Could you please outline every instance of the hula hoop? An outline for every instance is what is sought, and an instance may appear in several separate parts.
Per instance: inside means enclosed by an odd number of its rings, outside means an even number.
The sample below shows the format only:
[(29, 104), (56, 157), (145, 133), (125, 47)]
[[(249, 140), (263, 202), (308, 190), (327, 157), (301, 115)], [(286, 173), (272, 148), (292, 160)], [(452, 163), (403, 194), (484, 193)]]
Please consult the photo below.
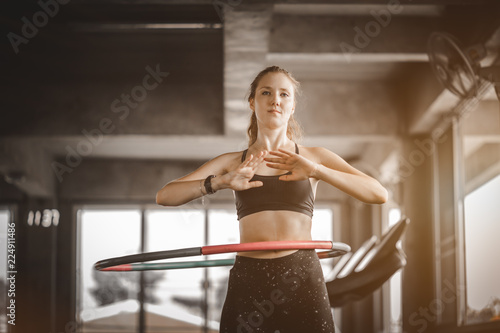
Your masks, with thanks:
[(317, 252), (320, 259), (336, 257), (345, 254), (351, 250), (347, 244), (329, 241), (269, 241), (267, 242), (255, 242), (249, 243), (217, 245), (179, 249), (138, 254), (112, 258), (99, 261), (94, 264), (94, 269), (102, 271), (137, 271), (154, 270), (177, 269), (204, 267), (229, 266), (234, 264), (234, 259), (206, 260), (197, 261), (177, 262), (145, 263), (148, 261), (194, 256), (219, 254), (235, 252), (264, 251), (262, 250), (288, 250), (311, 249), (326, 249), (330, 251)]

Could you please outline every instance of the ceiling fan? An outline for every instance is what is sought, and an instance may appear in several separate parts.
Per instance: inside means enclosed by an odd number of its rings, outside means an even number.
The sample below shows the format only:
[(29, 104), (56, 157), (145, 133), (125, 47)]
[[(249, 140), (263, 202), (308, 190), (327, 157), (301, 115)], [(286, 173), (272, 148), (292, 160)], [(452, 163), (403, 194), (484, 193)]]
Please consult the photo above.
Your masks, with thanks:
[(485, 45), (481, 44), (477, 44), (464, 48), (457, 39), (453, 35), (443, 32), (435, 32), (430, 35), (428, 42), (428, 55), (431, 66), (437, 78), (446, 89), (462, 99), (479, 98), (480, 92), (481, 84), (488, 81), (494, 85), (497, 96), (500, 102), (500, 68), (498, 54), (494, 65), (486, 67), (481, 67), (481, 61), (488, 55)]

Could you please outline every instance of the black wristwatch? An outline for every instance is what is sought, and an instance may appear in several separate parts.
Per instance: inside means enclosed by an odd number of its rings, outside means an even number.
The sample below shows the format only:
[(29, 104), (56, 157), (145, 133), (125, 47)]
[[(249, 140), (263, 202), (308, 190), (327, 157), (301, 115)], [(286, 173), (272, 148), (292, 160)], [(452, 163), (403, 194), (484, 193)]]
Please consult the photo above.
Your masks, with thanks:
[(207, 194), (214, 194), (215, 192), (212, 187), (211, 183), (211, 179), (217, 176), (213, 175), (210, 175), (205, 179), (204, 184), (204, 186)]

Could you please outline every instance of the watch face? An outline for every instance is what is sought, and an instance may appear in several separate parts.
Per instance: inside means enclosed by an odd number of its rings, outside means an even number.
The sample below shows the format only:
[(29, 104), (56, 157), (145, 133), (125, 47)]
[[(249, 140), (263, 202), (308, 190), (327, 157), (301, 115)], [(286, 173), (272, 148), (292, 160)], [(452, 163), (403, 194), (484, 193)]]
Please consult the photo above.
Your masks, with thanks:
[(207, 194), (213, 194), (214, 192), (211, 185), (211, 179), (215, 177), (215, 175), (209, 175), (205, 180), (204, 184)]

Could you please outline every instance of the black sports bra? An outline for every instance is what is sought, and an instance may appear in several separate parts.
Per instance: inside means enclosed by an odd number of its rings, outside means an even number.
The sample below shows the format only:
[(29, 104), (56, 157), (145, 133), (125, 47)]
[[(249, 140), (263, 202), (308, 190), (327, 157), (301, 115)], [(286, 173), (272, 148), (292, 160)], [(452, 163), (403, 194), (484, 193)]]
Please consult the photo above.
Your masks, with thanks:
[[(263, 181), (263, 186), (240, 191), (235, 191), (235, 200), (238, 218), (239, 220), (245, 216), (262, 211), (271, 210), (283, 210), (299, 212), (312, 217), (314, 206), (314, 194), (309, 179), (297, 181), (283, 181), (279, 180), (280, 175), (271, 176), (259, 175), (255, 174), (250, 181)], [(248, 149), (243, 152), (241, 162), (246, 159)], [(297, 144), (295, 144), (295, 151), (298, 155), (299, 151)]]

